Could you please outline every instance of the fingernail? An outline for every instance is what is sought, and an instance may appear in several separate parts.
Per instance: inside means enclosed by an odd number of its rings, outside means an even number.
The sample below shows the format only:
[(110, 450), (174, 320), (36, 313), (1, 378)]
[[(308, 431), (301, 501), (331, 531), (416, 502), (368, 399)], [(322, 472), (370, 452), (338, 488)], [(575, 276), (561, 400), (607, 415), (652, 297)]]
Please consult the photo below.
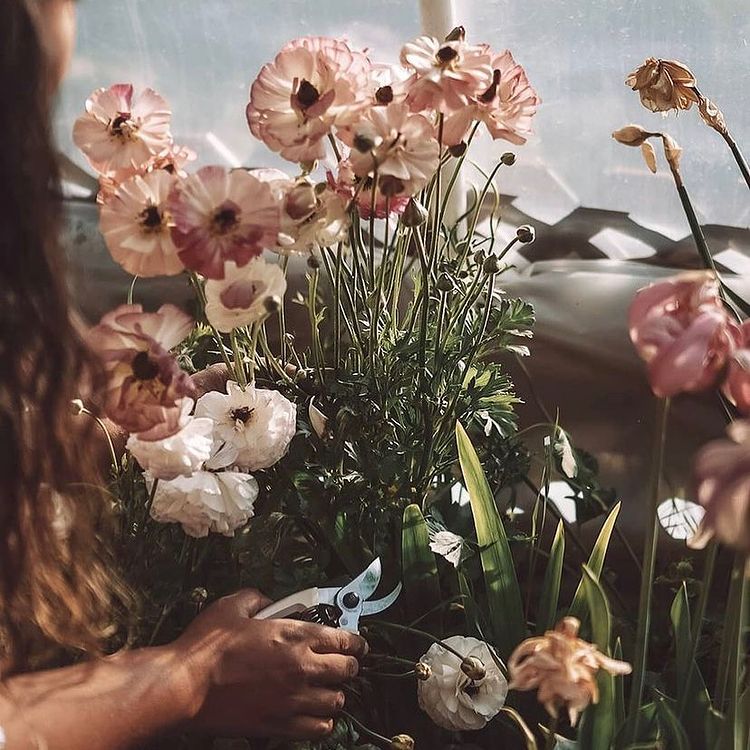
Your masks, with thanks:
[(363, 656), (367, 656), (370, 652), (370, 648), (369, 644), (367, 640), (364, 640), (364, 647)]

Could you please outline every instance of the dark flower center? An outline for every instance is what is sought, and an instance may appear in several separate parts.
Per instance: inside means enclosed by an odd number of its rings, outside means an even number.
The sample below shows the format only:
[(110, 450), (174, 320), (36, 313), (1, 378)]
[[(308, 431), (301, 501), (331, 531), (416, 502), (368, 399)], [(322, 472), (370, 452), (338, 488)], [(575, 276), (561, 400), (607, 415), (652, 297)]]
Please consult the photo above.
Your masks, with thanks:
[(303, 79), (300, 84), (297, 94), (297, 99), (300, 105), (304, 109), (310, 107), (316, 103), (320, 99), (320, 94), (316, 87), (308, 81)]
[(252, 415), (255, 409), (248, 407), (241, 407), (241, 408), (233, 410), (230, 413), (231, 418), (235, 421), (240, 420), (244, 425), (248, 422)]
[(463, 688), (463, 692), (472, 697), (476, 696), (479, 692), (480, 688), (476, 683), (472, 681)]
[(217, 208), (212, 218), (212, 227), (215, 233), (222, 235), (226, 234), (233, 230), (238, 224), (239, 207), (229, 201)]
[(162, 226), (162, 216), (157, 206), (149, 205), (140, 214), (141, 225), (147, 229), (156, 229)]
[(378, 88), (375, 94), (375, 99), (379, 104), (386, 105), (392, 102), (394, 97), (392, 88), (389, 84)]
[(127, 135), (128, 132), (132, 124), (130, 120), (131, 116), (130, 112), (120, 112), (117, 117), (112, 120), (110, 127), (111, 131), (114, 135), (121, 136)]
[(458, 57), (458, 53), (453, 47), (449, 46), (444, 46), (439, 49), (436, 55), (437, 59), (440, 63), (444, 65), (450, 62)]
[(495, 98), (501, 79), (501, 74), (500, 70), (496, 69), (493, 72), (493, 80), (490, 86), (483, 94), (478, 97), (480, 102), (489, 103)]
[(158, 364), (154, 362), (146, 351), (140, 351), (134, 358), (132, 362), (132, 368), (134, 376), (137, 380), (144, 381), (154, 380), (159, 374), (159, 368)]

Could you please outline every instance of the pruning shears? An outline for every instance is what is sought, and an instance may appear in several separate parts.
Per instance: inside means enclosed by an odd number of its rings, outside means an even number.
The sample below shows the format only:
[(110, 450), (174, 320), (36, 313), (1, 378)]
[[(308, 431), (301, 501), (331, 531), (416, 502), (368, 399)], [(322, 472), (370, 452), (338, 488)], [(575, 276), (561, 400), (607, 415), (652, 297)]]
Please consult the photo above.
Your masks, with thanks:
[(359, 633), (359, 621), (361, 617), (375, 614), (385, 610), (395, 602), (403, 588), (400, 582), (386, 597), (371, 601), (369, 600), (378, 587), (382, 574), (382, 566), (379, 556), (360, 574), (347, 584), (341, 587), (311, 588), (293, 594), (263, 609), (255, 617), (259, 619), (270, 619), (292, 617), (346, 630), (355, 633)]

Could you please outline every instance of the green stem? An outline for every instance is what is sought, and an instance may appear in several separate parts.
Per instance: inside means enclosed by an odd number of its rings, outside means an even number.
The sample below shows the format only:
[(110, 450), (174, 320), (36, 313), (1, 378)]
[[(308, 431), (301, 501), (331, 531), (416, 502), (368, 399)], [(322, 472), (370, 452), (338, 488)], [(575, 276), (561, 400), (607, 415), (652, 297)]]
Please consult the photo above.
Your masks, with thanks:
[(341, 710), (340, 715), (344, 717), (360, 732), (380, 743), (387, 748), (391, 746), (391, 740), (368, 728), (352, 715), (345, 710)]
[(545, 742), (545, 750), (554, 750), (557, 746), (557, 730), (559, 723), (559, 717), (554, 717), (553, 715), (552, 719)]
[(234, 355), (234, 367), (230, 368), (230, 372), (233, 370), (238, 383), (243, 389), (248, 383), (243, 360), (240, 352), (236, 329), (233, 329), (230, 335), (231, 344)]
[(669, 411), (669, 399), (659, 399), (657, 405), (657, 416), (654, 435), (653, 455), (650, 482), (650, 493), (649, 518), (644, 546), (644, 550), (635, 651), (629, 710), (629, 721), (626, 732), (626, 745), (635, 743), (638, 736), (639, 711), (643, 695), (650, 631), (652, 598), (659, 523), (657, 512), (660, 496), (660, 482), (663, 464)]
[[(279, 333), (279, 342), (282, 365), (287, 365), (287, 351), (285, 306), (283, 298), (277, 313)], [(285, 278), (287, 277), (289, 261), (289, 256), (283, 256), (280, 263), (281, 268)]]
[[(233, 366), (227, 354), (221, 334), (209, 320), (209, 326), (211, 329), (221, 355), (229, 373), (231, 374), (233, 370)], [(205, 315), (206, 298), (205, 293), (199, 278), (195, 272), (190, 272), (189, 277), (192, 285), (196, 293), (201, 309)]]
[(255, 380), (256, 358), (259, 336), (261, 331), (264, 327), (264, 321), (258, 321), (253, 324), (252, 333), (249, 356), (249, 384), (254, 385)]
[(137, 275), (134, 276), (130, 285), (127, 297), (127, 304), (132, 306), (134, 297), (134, 291), (135, 285), (139, 277)]
[(455, 649), (437, 637), (426, 631), (420, 630), (412, 627), (377, 619), (368, 619), (368, 625), (373, 626), (377, 626), (389, 628), (413, 635), (421, 637), (441, 646), (447, 651), (455, 656), (463, 662), (465, 656), (460, 653)]
[(722, 135), (729, 146), (742, 175), (749, 189), (750, 187), (750, 169), (740, 149), (729, 132), (728, 131), (722, 134)]

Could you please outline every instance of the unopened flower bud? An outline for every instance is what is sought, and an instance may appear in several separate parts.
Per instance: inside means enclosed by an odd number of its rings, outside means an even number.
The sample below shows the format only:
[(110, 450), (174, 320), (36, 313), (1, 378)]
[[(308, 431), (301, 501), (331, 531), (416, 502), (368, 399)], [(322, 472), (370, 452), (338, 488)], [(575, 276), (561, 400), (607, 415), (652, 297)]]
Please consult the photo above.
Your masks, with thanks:
[(273, 314), (279, 311), (281, 307), (281, 301), (280, 297), (276, 296), (267, 296), (263, 302), (265, 310), (269, 314)]
[(466, 142), (462, 141), (457, 144), (449, 147), (448, 151), (452, 156), (456, 158), (460, 158), (467, 150), (467, 146)]
[(486, 675), (486, 668), (483, 662), (479, 658), (472, 656), (467, 656), (463, 661), (461, 665), (461, 669), (468, 678), (473, 681), (480, 681), (484, 679)]
[(722, 135), (725, 135), (729, 132), (722, 112), (712, 101), (702, 96), (699, 101), (699, 113), (704, 122)]
[(71, 411), (74, 416), (78, 416), (84, 413), (85, 409), (84, 402), (80, 399), (75, 399), (71, 401)]
[(317, 257), (312, 254), (310, 254), (307, 259), (307, 264), (310, 269), (317, 270), (320, 266), (320, 262)]
[(436, 286), (439, 291), (444, 292), (450, 292), (453, 288), (453, 281), (450, 276), (446, 273), (442, 273), (438, 278)]
[(516, 155), (512, 152), (506, 152), (501, 155), (500, 160), (502, 164), (507, 166), (511, 166), (515, 163), (516, 159)]
[(429, 679), (432, 675), (432, 670), (430, 665), (420, 661), (416, 663), (415, 668), (415, 675), (419, 681), (425, 681)]
[(679, 164), (682, 153), (682, 149), (672, 137), (663, 133), (662, 138), (665, 156), (669, 165), (673, 171), (678, 172), (679, 170)]
[(465, 41), (466, 32), (465, 27), (460, 25), (453, 28), (445, 38), (445, 42), (460, 41)]
[(655, 134), (647, 131), (639, 125), (631, 124), (617, 130), (612, 133), (612, 138), (621, 144), (635, 147), (640, 146), (650, 137)]
[(390, 750), (414, 750), (415, 746), (415, 742), (409, 735), (403, 734), (395, 735), (391, 740), (390, 745)]
[(203, 604), (207, 601), (208, 597), (208, 591), (203, 587), (196, 587), (191, 591), (190, 595), (190, 599), (192, 603), (199, 604)]
[(401, 217), (401, 222), (408, 227), (416, 227), (425, 223), (428, 217), (428, 213), (425, 207), (420, 202), (411, 197)]
[(307, 161), (300, 162), (300, 167), (303, 173), (306, 174), (312, 173), (316, 169), (317, 165), (317, 160), (313, 160)]
[(285, 203), (285, 209), (290, 218), (296, 221), (301, 220), (307, 217), (315, 210), (317, 203), (315, 189), (313, 185), (306, 181), (301, 181), (292, 188), (287, 195)]
[(490, 275), (495, 274), (499, 272), (501, 267), (500, 263), (498, 259), (495, 255), (489, 255), (484, 261), (483, 266), (483, 270), (486, 274)]
[(523, 225), (519, 227), (518, 226), (516, 234), (519, 241), (523, 244), (528, 244), (534, 242), (535, 238), (535, 230), (533, 226), (529, 225)]
[(481, 249), (475, 252), (473, 257), (474, 261), (477, 265), (482, 264), (486, 258), (485, 250)]

